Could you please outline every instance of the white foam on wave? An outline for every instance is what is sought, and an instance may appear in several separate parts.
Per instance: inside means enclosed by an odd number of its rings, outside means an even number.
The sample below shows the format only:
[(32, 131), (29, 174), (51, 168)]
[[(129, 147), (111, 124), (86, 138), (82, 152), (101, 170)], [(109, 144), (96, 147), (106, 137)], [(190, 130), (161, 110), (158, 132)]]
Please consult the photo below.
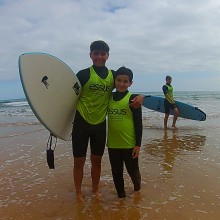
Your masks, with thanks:
[(16, 107), (25, 106), (29, 106), (28, 102), (26, 101), (17, 101), (13, 102), (6, 102), (1, 104), (4, 106), (9, 106)]

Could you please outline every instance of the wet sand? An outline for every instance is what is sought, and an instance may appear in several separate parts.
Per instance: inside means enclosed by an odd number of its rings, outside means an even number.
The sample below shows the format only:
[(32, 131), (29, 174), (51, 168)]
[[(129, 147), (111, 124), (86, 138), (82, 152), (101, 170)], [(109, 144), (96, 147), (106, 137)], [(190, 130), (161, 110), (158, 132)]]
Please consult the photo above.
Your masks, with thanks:
[(140, 166), (142, 177), (142, 190), (140, 196), (134, 198), (130, 196), (132, 189), (131, 181), (125, 172), (125, 181), (127, 198), (121, 200), (117, 198), (112, 180), (107, 151), (105, 151), (102, 166), (102, 174), (100, 186), (101, 200), (94, 198), (91, 194), (91, 185), (89, 155), (85, 167), (85, 174), (83, 182), (84, 202), (76, 202), (72, 174), (73, 162), (71, 142), (59, 140), (55, 151), (55, 170), (51, 170), (47, 167), (45, 152), (48, 136), (48, 132), (40, 125), (0, 128), (0, 219), (54, 219), (58, 220), (69, 219), (83, 220), (92, 219), (98, 220), (105, 219), (123, 219), (186, 220), (220, 220), (220, 141), (219, 137), (220, 131), (219, 122), (214, 121), (204, 122), (186, 127), (182, 126), (177, 130), (169, 129), (165, 132), (161, 127), (150, 128), (144, 127), (143, 141), (140, 156)]

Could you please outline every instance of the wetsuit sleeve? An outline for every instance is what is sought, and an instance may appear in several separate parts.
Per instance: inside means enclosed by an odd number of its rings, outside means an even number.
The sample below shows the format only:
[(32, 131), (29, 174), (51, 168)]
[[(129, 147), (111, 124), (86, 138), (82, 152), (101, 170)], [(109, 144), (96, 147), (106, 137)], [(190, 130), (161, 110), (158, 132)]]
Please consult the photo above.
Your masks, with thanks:
[(116, 77), (116, 72), (113, 70), (111, 70), (113, 75), (114, 80)]
[[(142, 111), (141, 107), (137, 108), (134, 108), (130, 107), (131, 111), (132, 111), (134, 124), (135, 132), (136, 142), (136, 146), (141, 146), (142, 136), (143, 129), (142, 120)], [(129, 101), (131, 104), (131, 100), (136, 96), (138, 96), (133, 94), (132, 94)]]
[(165, 84), (162, 88), (164, 95), (166, 95), (168, 91), (168, 89), (166, 85)]
[[(113, 70), (111, 70), (113, 77), (113, 79), (115, 83), (116, 74), (117, 73)], [(115, 84), (114, 82), (113, 89), (114, 87), (115, 89)]]
[(80, 82), (81, 86), (83, 86), (88, 82), (90, 75), (90, 69), (88, 68), (86, 69), (80, 70), (76, 75)]

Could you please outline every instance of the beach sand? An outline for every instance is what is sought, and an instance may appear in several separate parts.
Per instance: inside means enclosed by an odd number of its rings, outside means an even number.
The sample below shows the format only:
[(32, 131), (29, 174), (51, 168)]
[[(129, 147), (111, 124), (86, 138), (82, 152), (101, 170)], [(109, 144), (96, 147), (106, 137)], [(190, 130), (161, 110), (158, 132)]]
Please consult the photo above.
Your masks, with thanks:
[(135, 197), (129, 196), (133, 189), (130, 179), (125, 172), (125, 181), (127, 198), (121, 200), (117, 198), (112, 179), (107, 151), (105, 151), (102, 164), (102, 175), (100, 185), (100, 200), (91, 195), (91, 184), (89, 154), (85, 165), (85, 175), (83, 180), (84, 202), (76, 202), (72, 174), (73, 162), (71, 142), (58, 140), (55, 152), (55, 170), (50, 170), (47, 165), (45, 153), (47, 141), (49, 134), (41, 125), (27, 126), (13, 126), (1, 128), (1, 134), (9, 134), (0, 137), (0, 219), (54, 219), (58, 220), (69, 219), (83, 220), (92, 219), (98, 220), (105, 219), (124, 219), (185, 220), (220, 220), (220, 143), (219, 136), (220, 132), (219, 121), (214, 120), (188, 126), (182, 126), (177, 130), (168, 129), (166, 132), (162, 127), (144, 128), (142, 146), (140, 156), (140, 168), (142, 176), (142, 188), (140, 196)]

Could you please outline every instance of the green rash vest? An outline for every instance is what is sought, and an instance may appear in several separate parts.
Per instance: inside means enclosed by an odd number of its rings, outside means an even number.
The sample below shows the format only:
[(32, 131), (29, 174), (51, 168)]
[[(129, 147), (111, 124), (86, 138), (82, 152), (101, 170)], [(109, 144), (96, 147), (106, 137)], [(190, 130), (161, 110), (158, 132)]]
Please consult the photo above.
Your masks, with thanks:
[[(172, 99), (173, 100), (174, 100), (173, 89), (174, 88), (170, 85), (167, 85), (166, 83), (167, 89), (168, 87), (168, 92), (167, 93)], [(167, 100), (169, 101), (168, 98)], [(166, 96), (165, 97), (166, 99)]]
[(111, 71), (112, 70), (108, 70), (108, 76), (104, 79), (100, 78), (95, 71), (93, 67), (90, 67), (90, 77), (88, 81), (83, 87), (81, 95), (76, 108), (80, 113), (83, 118), (89, 123), (94, 125), (102, 122), (105, 120), (108, 106), (109, 98), (113, 89), (114, 82), (113, 75)]
[(107, 146), (110, 148), (127, 149), (136, 147), (135, 146), (135, 132), (134, 128), (133, 115), (130, 109), (129, 104), (129, 100), (131, 95), (130, 91), (124, 98), (119, 101), (114, 101), (112, 95), (109, 102), (108, 111), (108, 135)]

